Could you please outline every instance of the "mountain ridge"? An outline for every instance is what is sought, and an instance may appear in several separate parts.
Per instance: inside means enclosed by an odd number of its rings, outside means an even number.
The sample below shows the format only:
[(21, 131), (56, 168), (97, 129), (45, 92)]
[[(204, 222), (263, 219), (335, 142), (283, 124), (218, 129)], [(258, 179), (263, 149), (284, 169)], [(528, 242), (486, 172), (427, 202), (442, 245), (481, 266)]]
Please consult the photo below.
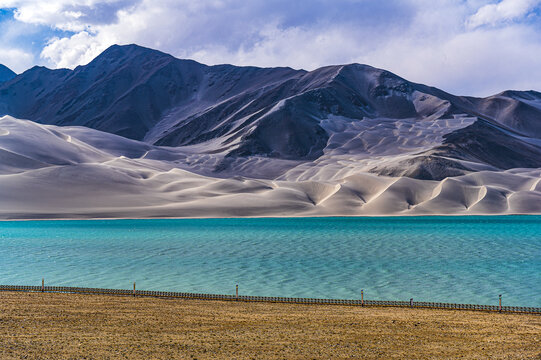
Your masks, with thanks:
[(268, 216), (340, 216), (541, 214), (541, 92), (509, 90), (484, 98), (454, 95), (430, 86), (411, 82), (386, 70), (360, 64), (332, 65), (309, 71), (286, 68), (239, 67), (227, 64), (210, 66), (134, 45), (113, 46), (89, 63), (71, 70), (34, 67), (0, 84), (0, 219), (119, 218)]
[[(202, 172), (208, 174), (237, 172), (241, 175), (257, 177), (257, 170), (248, 170), (246, 165), (256, 158), (268, 163), (274, 160), (291, 162), (291, 166), (301, 163), (324, 162), (341, 154), (351, 154), (366, 163), (363, 169), (383, 175), (396, 175), (438, 180), (487, 168), (498, 170), (541, 166), (541, 93), (534, 91), (507, 91), (485, 98), (457, 96), (431, 86), (411, 82), (388, 71), (360, 64), (330, 65), (311, 71), (277, 68), (239, 67), (227, 64), (208, 66), (192, 60), (178, 59), (164, 52), (132, 45), (113, 45), (87, 64), (71, 70), (34, 67), (0, 85), (0, 115), (8, 115), (50, 125), (83, 126), (159, 146), (178, 147), (190, 152), (197, 152), (213, 159)], [(369, 162), (384, 153), (387, 159), (374, 165)], [(283, 176), (289, 170), (285, 169), (271, 176)], [(392, 138), (404, 142), (408, 146), (392, 143)], [(381, 144), (389, 141), (386, 149)]]

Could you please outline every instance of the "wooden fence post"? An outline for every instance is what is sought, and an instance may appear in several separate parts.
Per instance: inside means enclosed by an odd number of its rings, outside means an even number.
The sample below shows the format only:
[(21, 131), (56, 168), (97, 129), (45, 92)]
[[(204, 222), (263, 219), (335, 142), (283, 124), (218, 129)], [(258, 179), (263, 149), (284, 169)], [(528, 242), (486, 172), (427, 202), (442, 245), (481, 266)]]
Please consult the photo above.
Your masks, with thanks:
[(133, 285), (133, 295), (135, 298), (136, 294), (136, 282), (134, 282)]
[(499, 298), (499, 311), (501, 314), (502, 310), (502, 296), (500, 293)]
[(42, 286), (41, 291), (44, 292), (44, 278), (42, 278)]
[(410, 298), (410, 307), (413, 307), (413, 298)]
[(361, 306), (364, 306), (364, 296), (362, 288), (361, 291)]
[(238, 283), (236, 286), (236, 300), (238, 301), (239, 296), (238, 293)]

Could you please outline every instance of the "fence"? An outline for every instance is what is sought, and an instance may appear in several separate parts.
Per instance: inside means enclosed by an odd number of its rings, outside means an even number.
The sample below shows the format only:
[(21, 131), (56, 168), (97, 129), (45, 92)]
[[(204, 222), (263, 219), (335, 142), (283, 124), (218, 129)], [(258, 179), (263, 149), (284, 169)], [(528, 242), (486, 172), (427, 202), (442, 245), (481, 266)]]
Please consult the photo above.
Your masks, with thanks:
[(119, 289), (86, 288), (80, 287), (66, 287), (44, 286), (43, 281), (41, 286), (0, 285), (0, 291), (45, 292), (110, 295), (125, 296), (148, 297), (174, 298), (208, 300), (285, 303), (301, 304), (341, 305), (350, 306), (377, 306), (423, 308), (460, 310), (473, 310), (512, 313), (518, 313), (541, 314), (541, 308), (531, 307), (501, 306), (501, 296), (500, 299), (500, 305), (487, 305), (461, 304), (430, 302), (414, 302), (412, 298), (408, 301), (390, 301), (364, 300), (363, 296), (361, 300), (327, 299), (251, 296), (238, 295), (238, 285), (235, 295), (171, 292), (139, 290), (135, 290), (135, 282), (133, 290)]

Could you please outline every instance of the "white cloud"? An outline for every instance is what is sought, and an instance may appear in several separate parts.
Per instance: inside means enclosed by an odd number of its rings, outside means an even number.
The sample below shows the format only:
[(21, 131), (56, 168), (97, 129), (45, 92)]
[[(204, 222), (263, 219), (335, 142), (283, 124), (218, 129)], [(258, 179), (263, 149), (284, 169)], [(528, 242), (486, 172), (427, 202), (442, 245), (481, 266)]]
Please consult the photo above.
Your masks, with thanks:
[(32, 66), (34, 61), (34, 57), (32, 53), (16, 48), (8, 48), (0, 47), (0, 63), (6, 66), (16, 73), (20, 73)]
[[(135, 43), (169, 52), (176, 56), (189, 57), (208, 63), (230, 63), (246, 65), (269, 66), (285, 65), (310, 69), (331, 63), (342, 63), (354, 58), (359, 51), (378, 41), (377, 37), (368, 36), (363, 30), (376, 31), (383, 35), (396, 25), (379, 22), (378, 16), (400, 25), (405, 19), (400, 13), (374, 14), (371, 10), (375, 7), (394, 9), (399, 0), (389, 0), (387, 5), (374, 5), (366, 7), (363, 14), (358, 14), (354, 11), (347, 11), (348, 5), (356, 10), (364, 8), (358, 1), (346, 0), (344, 12), (335, 14), (340, 20), (328, 19), (325, 10), (337, 9), (334, 5), (322, 0), (316, 0), (311, 3), (320, 10), (315, 11), (309, 7), (300, 7), (288, 1), (274, 0), (267, 2), (246, 2), (239, 0), (207, 1), (171, 0), (143, 0), (133, 6), (117, 8), (114, 22), (82, 26), (81, 36), (73, 36), (52, 39), (41, 54), (42, 58), (50, 60), (55, 66), (72, 67), (88, 61), (90, 54), (97, 54), (95, 49), (102, 49), (113, 43)], [(66, 23), (50, 19), (51, 25), (66, 29)], [(91, 44), (92, 49), (85, 49), (84, 44)], [(27, 17), (39, 21), (28, 12)], [(70, 22), (71, 29), (77, 29)], [(62, 3), (66, 0), (53, 0)]]
[(27, 44), (22, 44), (18, 39), (22, 36), (33, 33), (36, 29), (32, 26), (13, 20), (7, 20), (0, 23), (0, 63), (8, 67), (12, 70), (18, 73), (22, 72), (35, 64), (35, 60), (33, 52), (28, 48)]
[[(516, 26), (499, 29), (482, 29), (453, 36), (444, 41), (426, 47), (412, 39), (405, 42), (396, 41), (388, 43), (385, 48), (366, 55), (382, 67), (391, 69), (409, 80), (436, 86), (459, 95), (474, 95), (487, 96), (509, 89), (527, 90), (532, 89), (541, 90), (541, 63), (538, 56), (541, 52), (541, 42), (537, 33), (525, 26)], [(402, 56), (397, 54), (407, 54)]]
[(77, 32), (86, 30), (94, 24), (103, 22), (101, 20), (111, 21), (117, 10), (131, 5), (133, 1), (127, 0), (49, 0), (45, 1), (41, 0), (0, 0), (0, 8), (15, 8), (14, 17), (18, 20), (25, 23), (52, 26), (60, 30), (73, 31)]
[(494, 4), (491, 0), (438, 0), (388, 0), (383, 2), (375, 0), (310, 0), (294, 2), (288, 0), (246, 1), (240, 0), (51, 0), (47, 2), (26, 0), (0, 0), (0, 6), (16, 6), (18, 22), (41, 24), (57, 29), (70, 30), (71, 34), (50, 39), (41, 52), (40, 57), (55, 67), (71, 67), (87, 63), (111, 44), (135, 43), (208, 64), (227, 63), (262, 66), (288, 66), (310, 70), (329, 64), (360, 62), (387, 69), (413, 81), (421, 82), (460, 94), (488, 95), (508, 88), (527, 89), (541, 89), (541, 56), (541, 39), (539, 27), (522, 21), (527, 16), (535, 16), (533, 10), (541, 0), (504, 0)]
[(541, 3), (539, 0), (503, 0), (495, 4), (488, 4), (482, 7), (473, 15), (468, 19), (468, 26), (473, 29), (480, 26), (487, 25), (495, 25), (503, 21), (515, 20), (526, 15), (538, 5)]
[(60, 38), (54, 38), (45, 46), (40, 55), (42, 58), (50, 61), (60, 68), (71, 68), (80, 64), (85, 64), (89, 62), (109, 46), (116, 42), (112, 39), (109, 41), (104, 41), (101, 36), (94, 36), (84, 30), (70, 37)]
[(184, 55), (205, 63), (214, 64), (227, 62), (239, 65), (254, 65), (266, 67), (281, 66), (291, 66), (311, 70), (326, 65), (354, 62), (360, 51), (366, 50), (372, 41), (365, 41), (361, 44), (353, 29), (347, 26), (338, 26), (321, 29), (317, 32), (312, 29), (308, 29), (296, 27), (283, 29), (274, 24), (263, 28), (258, 34), (259, 40), (249, 47), (242, 46), (237, 49), (231, 49), (218, 45), (200, 49)]

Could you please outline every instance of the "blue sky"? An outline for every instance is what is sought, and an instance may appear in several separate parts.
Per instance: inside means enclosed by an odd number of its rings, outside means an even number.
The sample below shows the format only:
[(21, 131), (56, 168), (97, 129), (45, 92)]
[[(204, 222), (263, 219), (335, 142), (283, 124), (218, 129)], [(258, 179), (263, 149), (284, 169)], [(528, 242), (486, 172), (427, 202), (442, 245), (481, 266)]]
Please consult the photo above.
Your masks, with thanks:
[(250, 0), (5, 0), (0, 0), (0, 62), (20, 73), (34, 65), (44, 65), (52, 68), (76, 66), (87, 63), (110, 45), (134, 43), (164, 51), (178, 57), (189, 58), (208, 64), (225, 63), (262, 66), (286, 66), (311, 70), (324, 65), (358, 62), (390, 70), (412, 81), (424, 83), (458, 94), (486, 96), (508, 89), (541, 90), (541, 0)]

